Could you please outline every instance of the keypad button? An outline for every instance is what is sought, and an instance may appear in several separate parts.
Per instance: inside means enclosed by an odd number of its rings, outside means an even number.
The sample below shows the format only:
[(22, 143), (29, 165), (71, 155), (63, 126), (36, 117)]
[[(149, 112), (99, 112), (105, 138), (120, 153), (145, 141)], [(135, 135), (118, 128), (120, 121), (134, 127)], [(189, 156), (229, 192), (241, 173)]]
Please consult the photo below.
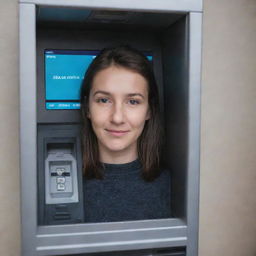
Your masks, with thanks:
[(65, 169), (61, 168), (57, 168), (56, 171), (58, 176), (62, 176), (62, 175), (65, 171)]
[(66, 180), (65, 177), (57, 177), (56, 182), (57, 180), (58, 185), (60, 183), (65, 183)]
[(57, 184), (57, 190), (60, 191), (64, 191), (65, 189), (65, 185), (60, 183), (61, 184)]

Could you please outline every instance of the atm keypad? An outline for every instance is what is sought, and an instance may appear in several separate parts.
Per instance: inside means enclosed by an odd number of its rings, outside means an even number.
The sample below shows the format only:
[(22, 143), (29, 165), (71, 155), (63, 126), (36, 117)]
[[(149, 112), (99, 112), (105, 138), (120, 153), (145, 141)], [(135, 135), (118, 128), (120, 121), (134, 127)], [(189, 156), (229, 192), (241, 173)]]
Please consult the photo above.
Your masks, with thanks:
[[(51, 177), (50, 182), (50, 189), (51, 193), (57, 196), (65, 197), (69, 195), (71, 196), (73, 191), (72, 182), (71, 171), (72, 173), (71, 166), (68, 162), (67, 164), (61, 165), (63, 166), (59, 165), (52, 164), (51, 168), (50, 169), (51, 174), (50, 172)], [(68, 193), (70, 194), (65, 194)]]
[(65, 191), (66, 187), (65, 186), (65, 181), (66, 181), (65, 177), (57, 177), (56, 180), (57, 186), (57, 190), (60, 191)]

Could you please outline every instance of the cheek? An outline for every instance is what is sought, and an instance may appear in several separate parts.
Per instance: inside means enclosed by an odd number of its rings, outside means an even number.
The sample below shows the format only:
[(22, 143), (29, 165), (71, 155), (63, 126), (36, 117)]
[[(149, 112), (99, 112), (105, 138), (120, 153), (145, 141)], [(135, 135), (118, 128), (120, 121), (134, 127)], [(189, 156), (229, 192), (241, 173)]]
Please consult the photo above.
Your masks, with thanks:
[(130, 122), (133, 127), (137, 127), (138, 129), (143, 128), (146, 120), (148, 119), (147, 110), (142, 110), (142, 111), (134, 113), (131, 113), (129, 117)]
[(103, 122), (106, 117), (106, 115), (105, 111), (97, 107), (98, 106), (92, 103), (90, 103), (89, 106), (88, 115), (87, 115), (89, 119), (90, 119), (93, 126), (98, 126)]
[(109, 119), (109, 111), (105, 109), (94, 107), (92, 111), (89, 112), (90, 116), (90, 119), (92, 127), (96, 135), (99, 136), (101, 135), (104, 129), (108, 124), (110, 122)]
[(104, 119), (104, 115), (100, 114), (102, 113), (97, 113), (96, 111), (96, 114), (94, 110), (93, 112), (90, 112), (90, 118), (92, 125), (94, 128), (101, 127), (105, 120)]

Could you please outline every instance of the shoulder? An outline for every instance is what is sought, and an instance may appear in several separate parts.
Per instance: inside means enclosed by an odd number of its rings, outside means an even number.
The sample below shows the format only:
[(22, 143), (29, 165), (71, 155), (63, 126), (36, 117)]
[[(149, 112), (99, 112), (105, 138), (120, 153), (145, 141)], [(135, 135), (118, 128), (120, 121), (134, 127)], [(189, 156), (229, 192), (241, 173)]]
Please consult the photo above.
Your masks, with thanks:
[(156, 178), (158, 179), (162, 179), (167, 178), (169, 179), (171, 177), (171, 173), (169, 169), (163, 169), (160, 171), (160, 175)]
[(170, 187), (171, 181), (171, 173), (169, 169), (162, 169), (159, 175), (153, 182), (154, 182), (160, 185), (160, 186), (169, 187)]

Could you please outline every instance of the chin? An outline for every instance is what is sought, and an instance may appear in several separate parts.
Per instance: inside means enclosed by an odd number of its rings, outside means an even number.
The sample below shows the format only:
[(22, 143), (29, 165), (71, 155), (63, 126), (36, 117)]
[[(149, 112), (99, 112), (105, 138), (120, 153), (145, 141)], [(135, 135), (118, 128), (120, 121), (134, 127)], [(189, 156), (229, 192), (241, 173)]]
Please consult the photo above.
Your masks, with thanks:
[(124, 146), (113, 146), (111, 147), (106, 147), (109, 151), (116, 152), (121, 152), (126, 150), (128, 148)]
[(111, 152), (121, 152), (126, 150), (130, 148), (131, 145), (127, 145), (126, 143), (116, 143), (112, 141), (111, 141), (107, 143), (105, 143), (103, 144), (106, 149)]

